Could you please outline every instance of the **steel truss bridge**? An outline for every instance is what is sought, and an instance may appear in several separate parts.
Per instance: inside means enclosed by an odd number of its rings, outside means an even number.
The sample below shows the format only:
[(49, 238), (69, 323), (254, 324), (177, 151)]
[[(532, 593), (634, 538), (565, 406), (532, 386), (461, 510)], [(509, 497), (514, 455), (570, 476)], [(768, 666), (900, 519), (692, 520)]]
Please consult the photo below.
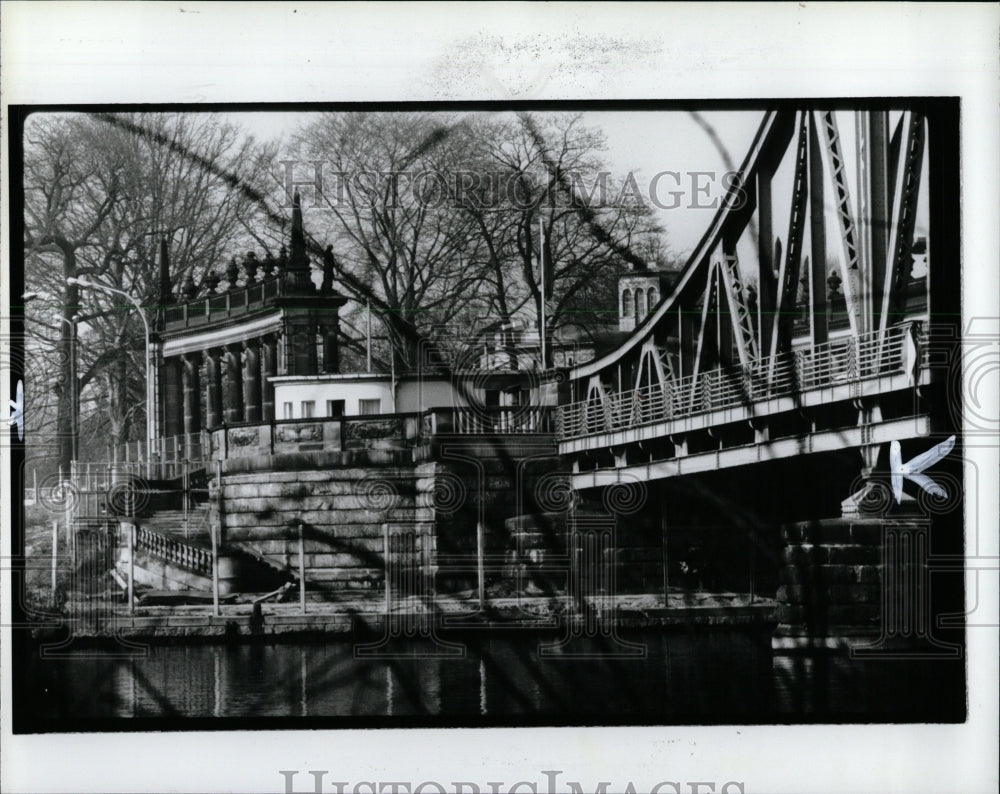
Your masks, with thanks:
[(871, 473), (881, 443), (919, 438), (944, 428), (933, 427), (930, 388), (937, 378), (930, 357), (941, 316), (957, 315), (958, 246), (955, 201), (957, 116), (920, 103), (898, 104), (894, 109), (856, 110), (816, 107), (767, 111), (731, 188), (673, 287), (615, 351), (569, 370), (556, 418), (560, 454), (571, 463), (573, 488), (581, 491), (633, 480), (648, 481), (849, 448), (859, 450), (858, 473)]

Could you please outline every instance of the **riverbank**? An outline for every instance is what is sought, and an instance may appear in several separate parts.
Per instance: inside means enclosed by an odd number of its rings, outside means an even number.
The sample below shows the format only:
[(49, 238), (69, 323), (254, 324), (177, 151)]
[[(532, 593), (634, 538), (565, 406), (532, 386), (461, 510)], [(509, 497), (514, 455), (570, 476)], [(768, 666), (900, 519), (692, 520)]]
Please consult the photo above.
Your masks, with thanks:
[(135, 607), (131, 613), (124, 604), (100, 600), (66, 602), (58, 629), (51, 622), (32, 631), (38, 639), (60, 633), (79, 638), (115, 637), (132, 639), (205, 638), (233, 639), (274, 636), (329, 635), (365, 633), (403, 635), (464, 630), (561, 629), (597, 636), (618, 628), (643, 629), (674, 627), (773, 627), (777, 622), (777, 601), (739, 594), (677, 593), (666, 599), (660, 594), (587, 598), (585, 608), (577, 608), (568, 596), (534, 596), (489, 598), (482, 604), (469, 593), (425, 599), (401, 599), (388, 614), (382, 595), (348, 597), (336, 602), (308, 601), (304, 614), (299, 603), (221, 604), (216, 615), (211, 605)]

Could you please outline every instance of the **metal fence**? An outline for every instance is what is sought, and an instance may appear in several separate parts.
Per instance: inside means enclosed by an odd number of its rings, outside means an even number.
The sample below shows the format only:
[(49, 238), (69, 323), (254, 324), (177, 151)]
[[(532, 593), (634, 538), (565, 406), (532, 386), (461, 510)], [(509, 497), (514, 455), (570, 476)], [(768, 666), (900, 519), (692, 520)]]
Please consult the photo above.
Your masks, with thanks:
[(556, 415), (556, 430), (561, 439), (627, 429), (651, 423), (671, 420), (706, 412), (757, 403), (761, 401), (880, 376), (902, 372), (907, 364), (906, 342), (909, 337), (917, 347), (912, 324), (889, 328), (883, 341), (878, 332), (826, 342), (806, 349), (764, 358), (747, 367), (738, 366), (713, 370), (655, 385), (559, 406)]

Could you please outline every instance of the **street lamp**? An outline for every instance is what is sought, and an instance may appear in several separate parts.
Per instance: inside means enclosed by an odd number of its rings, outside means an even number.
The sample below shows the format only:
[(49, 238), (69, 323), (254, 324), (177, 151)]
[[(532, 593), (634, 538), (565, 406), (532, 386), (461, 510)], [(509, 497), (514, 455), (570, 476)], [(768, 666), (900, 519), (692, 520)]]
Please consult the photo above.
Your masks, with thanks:
[(155, 410), (150, 352), (150, 328), (141, 304), (136, 298), (123, 290), (94, 283), (78, 277), (71, 277), (66, 280), (68, 284), (95, 289), (119, 295), (128, 300), (137, 311), (143, 323), (145, 335), (145, 367), (146, 389), (146, 478), (152, 478), (152, 451), (155, 440), (154, 420)]
[(68, 325), (70, 329), (70, 341), (69, 382), (71, 393), (70, 401), (71, 409), (71, 456), (74, 461), (78, 459), (78, 451), (79, 433), (78, 429), (79, 415), (79, 389), (76, 370), (77, 323), (80, 315), (74, 314), (72, 318), (68, 319), (57, 313), (52, 319)]

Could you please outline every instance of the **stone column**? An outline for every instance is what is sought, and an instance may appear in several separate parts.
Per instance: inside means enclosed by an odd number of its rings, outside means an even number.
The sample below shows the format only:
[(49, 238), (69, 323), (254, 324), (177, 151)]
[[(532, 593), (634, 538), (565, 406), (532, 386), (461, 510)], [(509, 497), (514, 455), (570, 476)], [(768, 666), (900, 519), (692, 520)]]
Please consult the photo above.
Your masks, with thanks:
[(260, 362), (259, 356), (256, 347), (258, 340), (250, 340), (243, 343), (243, 399), (245, 411), (245, 422), (259, 422), (261, 418)]
[(163, 436), (168, 438), (180, 435), (183, 431), (183, 412), (179, 365), (180, 361), (176, 358), (165, 358), (161, 367), (162, 383), (162, 408), (164, 420), (163, 427)]
[(323, 339), (323, 352), (322, 371), (325, 373), (339, 373), (339, 356), (338, 337), (339, 317), (335, 317), (333, 321), (326, 321), (321, 327), (321, 332)]
[(244, 421), (243, 395), (241, 361), (241, 344), (227, 345), (224, 358), (225, 366), (225, 420), (227, 424), (239, 423)]
[(182, 356), (183, 410), (183, 422), (185, 435), (195, 435), (201, 432), (200, 376), (199, 374), (200, 354), (186, 354)]
[(287, 374), (298, 375), (317, 375), (317, 360), (315, 334), (315, 323), (309, 318), (296, 318), (287, 324), (285, 328), (286, 350), (286, 366)]
[(277, 374), (277, 336), (269, 335), (262, 340), (261, 352), (262, 360), (262, 382), (261, 386), (262, 396), (262, 420), (266, 422), (274, 421), (275, 417), (274, 384), (269, 379)]
[(223, 395), (222, 372), (224, 351), (217, 349), (212, 349), (205, 352), (206, 374), (206, 410), (207, 414), (206, 421), (208, 429), (213, 429), (221, 425), (223, 421)]

